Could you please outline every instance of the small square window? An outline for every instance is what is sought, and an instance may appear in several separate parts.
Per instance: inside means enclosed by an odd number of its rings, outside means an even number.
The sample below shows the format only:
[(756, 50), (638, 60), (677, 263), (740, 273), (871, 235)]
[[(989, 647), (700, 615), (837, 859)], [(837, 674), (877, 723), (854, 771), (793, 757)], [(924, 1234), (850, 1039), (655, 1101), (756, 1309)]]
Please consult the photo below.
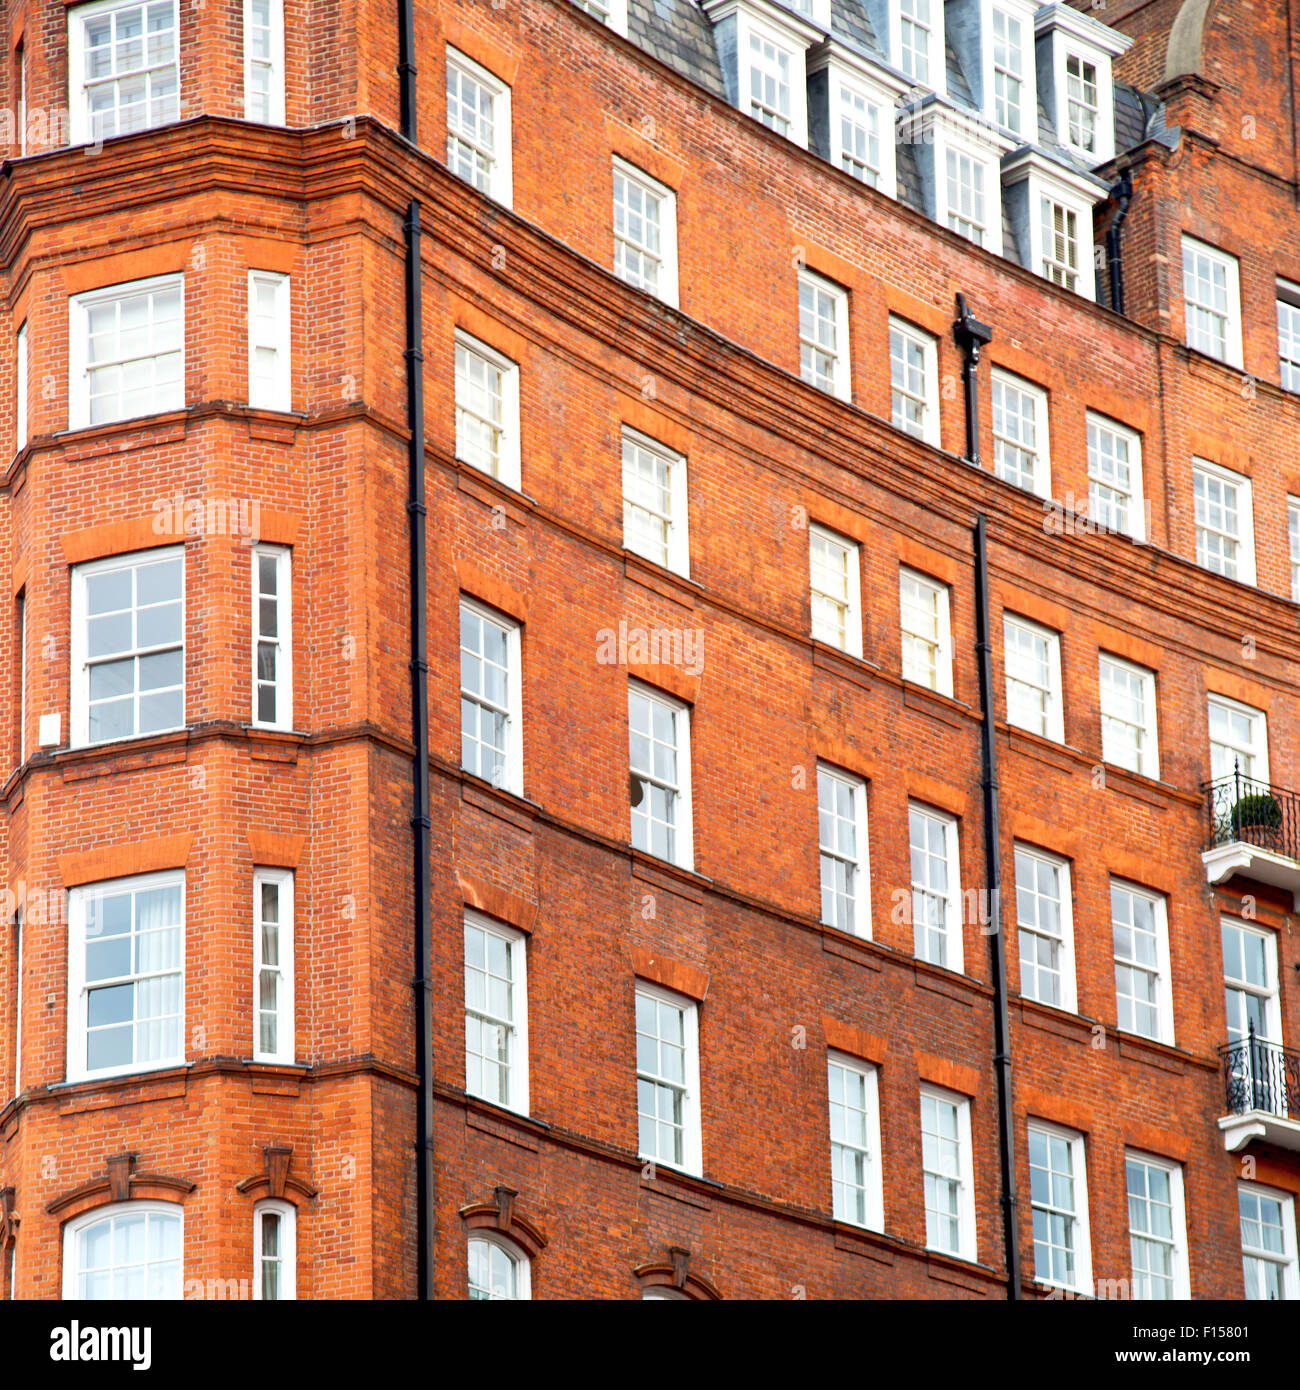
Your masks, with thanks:
[(805, 382), (847, 400), (851, 392), (848, 320), (848, 292), (811, 272), (803, 271), (798, 274), (798, 297), (800, 364), (801, 376)]
[(457, 331), (455, 338), (455, 403), (456, 457), (517, 491), (520, 487), (519, 374), (516, 364), (483, 343)]
[(860, 586), (859, 548), (857, 544), (821, 526), (809, 525), (812, 633), (813, 638), (855, 656), (862, 656), (862, 624)]
[(1250, 479), (1243, 475), (1204, 460), (1195, 460), (1193, 466), (1194, 513), (1197, 563), (1214, 573), (1252, 585), (1256, 582), (1252, 487)]
[(1103, 760), (1151, 778), (1159, 777), (1159, 765), (1154, 672), (1103, 652), (1099, 658), (1099, 678)]
[(509, 208), (512, 196), (510, 88), (478, 64), (449, 46), (446, 61), (446, 139), (447, 163), (452, 172), (488, 196)]
[(1059, 634), (1023, 618), (1006, 614), (1004, 618), (1004, 658), (1006, 685), (1007, 719), (1010, 724), (1061, 743), (1064, 738)]

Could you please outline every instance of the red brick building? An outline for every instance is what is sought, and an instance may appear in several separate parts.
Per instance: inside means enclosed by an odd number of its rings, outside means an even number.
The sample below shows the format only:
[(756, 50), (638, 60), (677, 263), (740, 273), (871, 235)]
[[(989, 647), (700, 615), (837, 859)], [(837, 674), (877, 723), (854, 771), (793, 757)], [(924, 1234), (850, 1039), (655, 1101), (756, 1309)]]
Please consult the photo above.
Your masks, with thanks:
[(0, 495), (0, 570), (12, 583), (0, 654), (9, 702), (0, 839), (0, 1280), (12, 1297), (1300, 1297), (1295, 1205), (1299, 1184), (1300, 777), (1300, 284), (1297, 12), (1289, 0), (1114, 0), (1102, 10), (1019, 0), (512, 0), (381, 6), (32, 0), (11, 8), (0, 197), (4, 424), (15, 446)]

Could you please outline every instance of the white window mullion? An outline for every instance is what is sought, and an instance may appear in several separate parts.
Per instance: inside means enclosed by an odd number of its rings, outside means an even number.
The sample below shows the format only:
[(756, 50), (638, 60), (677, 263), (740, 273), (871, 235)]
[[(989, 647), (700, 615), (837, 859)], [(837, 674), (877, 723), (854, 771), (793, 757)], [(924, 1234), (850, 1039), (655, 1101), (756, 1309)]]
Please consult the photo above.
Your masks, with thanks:
[(911, 909), (914, 933), (914, 950), (918, 958), (960, 973), (964, 968), (963, 918), (958, 843), (958, 823), (954, 817), (915, 803), (909, 803), (909, 843), (911, 878)]
[(865, 937), (870, 937), (870, 881), (867, 830), (866, 784), (861, 780), (819, 765), (817, 771), (821, 915), (822, 922), (846, 932)]
[(857, 544), (821, 526), (809, 525), (811, 626), (813, 638), (855, 656), (862, 656), (862, 617), (860, 587), (860, 552)]
[(686, 705), (637, 682), (628, 683), (628, 710), (632, 847), (688, 869), (693, 867), (690, 767), (690, 711)]
[(249, 360), (249, 401), (252, 406), (287, 412), (291, 409), (291, 320), (290, 277), (286, 274), (264, 271), (250, 271), (248, 276), (249, 292), (248, 322)]
[(244, 88), (245, 120), (264, 124), (281, 125), (285, 124), (285, 48), (283, 0), (243, 0)]
[(920, 1093), (923, 1183), (927, 1247), (971, 1262), (977, 1258), (975, 1228), (972, 1155), (969, 1099), (951, 1092), (923, 1086)]
[(635, 1010), (638, 1140), (641, 1157), (698, 1175), (702, 1170), (699, 1076), (698, 1007), (695, 1002), (642, 980), (636, 981)]
[(939, 408), (937, 366), (937, 345), (932, 335), (923, 333), (902, 321), (891, 317), (889, 324), (889, 337), (891, 388), (891, 417), (894, 426), (931, 444), (939, 444)]
[(1156, 1301), (1187, 1300), (1190, 1296), (1182, 1165), (1127, 1151), (1125, 1158), (1132, 1277), (1131, 1296), (1136, 1300)]
[(1110, 892), (1118, 1029), (1172, 1045), (1174, 1038), (1166, 900), (1163, 896), (1111, 879)]
[(460, 617), (461, 765), (466, 771), (516, 795), (522, 795), (522, 671), (520, 626), (478, 602), (462, 597)]
[(624, 546), (642, 557), (689, 578), (688, 495), (686, 476), (686, 460), (643, 435), (624, 428), (622, 436), (622, 465)]
[(476, 913), (468, 913), (464, 925), (464, 954), (466, 1089), (469, 1094), (526, 1115), (529, 1109), (529, 1064), (527, 1030), (526, 938), (518, 931)]
[(849, 399), (851, 392), (847, 291), (827, 280), (808, 271), (802, 271), (797, 274), (800, 369), (803, 381), (842, 399)]
[(1091, 1251), (1087, 1191), (1085, 1146), (1083, 1136), (1037, 1120), (1028, 1124), (1031, 1215), (1036, 1279), (1040, 1282), (1093, 1296)]
[(511, 88), (467, 56), (448, 45), (446, 53), (446, 158), (453, 173), (508, 208), (512, 201), (511, 114)]
[(1146, 533), (1144, 493), (1142, 483), (1141, 435), (1089, 411), (1087, 418), (1087, 438), (1089, 485), (1089, 518), (1095, 525), (1144, 541)]
[(29, 347), (28, 324), (25, 319), (17, 331), (16, 341), (15, 404), (15, 452), (22, 450), (28, 441), (29, 379)]
[(952, 670), (952, 645), (948, 586), (906, 568), (900, 568), (900, 585), (901, 666), (904, 679), (949, 696), (953, 693)]
[(1291, 1301), (1300, 1299), (1300, 1267), (1298, 1263), (1293, 1195), (1272, 1190), (1252, 1182), (1238, 1184), (1238, 1208), (1246, 1300), (1254, 1301)]
[(521, 485), (519, 421), (519, 370), (516, 364), (485, 344), (457, 331), (454, 339), (455, 457), (517, 491)]
[(1154, 672), (1103, 652), (1099, 657), (1099, 681), (1103, 760), (1152, 778), (1159, 777), (1159, 757), (1156, 712)]
[(1026, 998), (1074, 1013), (1077, 1007), (1069, 862), (1045, 852), (1016, 845), (1014, 857), (1021, 994)]
[(1047, 395), (1041, 389), (994, 369), (991, 380), (995, 472), (999, 477), (1041, 497), (1049, 497), (1051, 492), (1050, 457)]
[(1058, 742), (1064, 740), (1064, 729), (1059, 635), (1026, 619), (1006, 614), (1004, 618), (1004, 661), (1006, 688), (1007, 720), (1013, 725)]
[(252, 639), (253, 661), (252, 722), (258, 727), (290, 729), (293, 723), (292, 696), (293, 685), (292, 662), (293, 634), (292, 617), (291, 552), (286, 546), (258, 546), (252, 550)]
[(855, 1059), (832, 1052), (828, 1054), (828, 1097), (832, 1176), (832, 1208), (834, 1219), (877, 1231), (884, 1229), (882, 1168), (880, 1154), (878, 1085), (876, 1069)]

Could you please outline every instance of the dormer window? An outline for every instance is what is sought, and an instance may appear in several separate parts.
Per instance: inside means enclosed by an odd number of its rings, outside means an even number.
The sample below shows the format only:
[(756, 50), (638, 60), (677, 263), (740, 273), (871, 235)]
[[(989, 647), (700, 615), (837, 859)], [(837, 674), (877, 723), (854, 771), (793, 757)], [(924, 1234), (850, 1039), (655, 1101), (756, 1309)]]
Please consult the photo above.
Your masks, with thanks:
[(1011, 142), (973, 115), (966, 115), (927, 97), (919, 110), (910, 111), (898, 125), (898, 139), (912, 145), (922, 185), (924, 210), (933, 220), (1000, 256), (1003, 252), (1001, 188), (998, 163), (1011, 147)]
[[(729, 102), (776, 133), (806, 148), (808, 141), (808, 109), (805, 55), (825, 34), (795, 8), (769, 0), (702, 0), (702, 7), (714, 27), (714, 38), (722, 65), (725, 86)], [(824, 0), (810, 0), (814, 16)]]
[(1097, 148), (1099, 109), (1097, 66), (1076, 54), (1068, 54), (1066, 59), (1067, 109), (1066, 139), (1076, 150), (1093, 155)]
[(950, 44), (970, 86), (972, 100), (987, 122), (1020, 144), (1034, 144), (1038, 139), (1036, 74), (1033, 38), (1035, 0), (947, 0), (945, 7), (946, 40)]
[(993, 43), (992, 47), (994, 112), (998, 125), (1018, 136), (1022, 134), (1025, 89), (1024, 76), (1025, 58), (1022, 23), (1019, 17), (995, 8), (992, 19)]
[(946, 200), (947, 220), (949, 227), (978, 244), (983, 246), (988, 221), (985, 184), (987, 169), (984, 162), (960, 149), (950, 147), (945, 150), (946, 168)]
[(942, 84), (935, 71), (942, 63), (942, 10), (939, 0), (898, 0), (899, 12), (899, 39), (897, 47), (898, 65), (904, 73), (918, 83), (936, 89), (941, 89)]
[(1034, 21), (1038, 66), (1038, 95), (1051, 116), (1058, 140), (1081, 161), (1091, 167), (1108, 162), (1115, 156), (1113, 61), (1129, 49), (1133, 40), (1060, 0), (1040, 7)]
[(1093, 204), (1106, 195), (1103, 181), (1075, 171), (1028, 149), (1007, 162), (1002, 169), (1003, 198), (1025, 267), (1055, 284), (1088, 299), (1095, 299), (1096, 288), (1093, 264)]
[(903, 81), (863, 61), (832, 37), (809, 56), (807, 87), (811, 149), (852, 177), (892, 197), (896, 196), (896, 149), (894, 135), (895, 103), (906, 89)]

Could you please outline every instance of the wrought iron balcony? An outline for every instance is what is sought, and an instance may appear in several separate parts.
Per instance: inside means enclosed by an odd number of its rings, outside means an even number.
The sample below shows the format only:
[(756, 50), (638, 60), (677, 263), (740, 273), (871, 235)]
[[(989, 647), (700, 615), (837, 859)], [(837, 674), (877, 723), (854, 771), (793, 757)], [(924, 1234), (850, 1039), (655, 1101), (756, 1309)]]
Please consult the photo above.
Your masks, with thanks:
[(1248, 1038), (1220, 1047), (1227, 1113), (1219, 1122), (1228, 1149), (1235, 1152), (1255, 1137), (1289, 1149), (1300, 1150), (1300, 1053), (1258, 1038), (1252, 1024)]
[(1207, 831), (1203, 856), (1209, 882), (1218, 883), (1237, 873), (1292, 891), (1296, 911), (1300, 911), (1300, 793), (1243, 776), (1238, 768), (1233, 775), (1205, 784)]

